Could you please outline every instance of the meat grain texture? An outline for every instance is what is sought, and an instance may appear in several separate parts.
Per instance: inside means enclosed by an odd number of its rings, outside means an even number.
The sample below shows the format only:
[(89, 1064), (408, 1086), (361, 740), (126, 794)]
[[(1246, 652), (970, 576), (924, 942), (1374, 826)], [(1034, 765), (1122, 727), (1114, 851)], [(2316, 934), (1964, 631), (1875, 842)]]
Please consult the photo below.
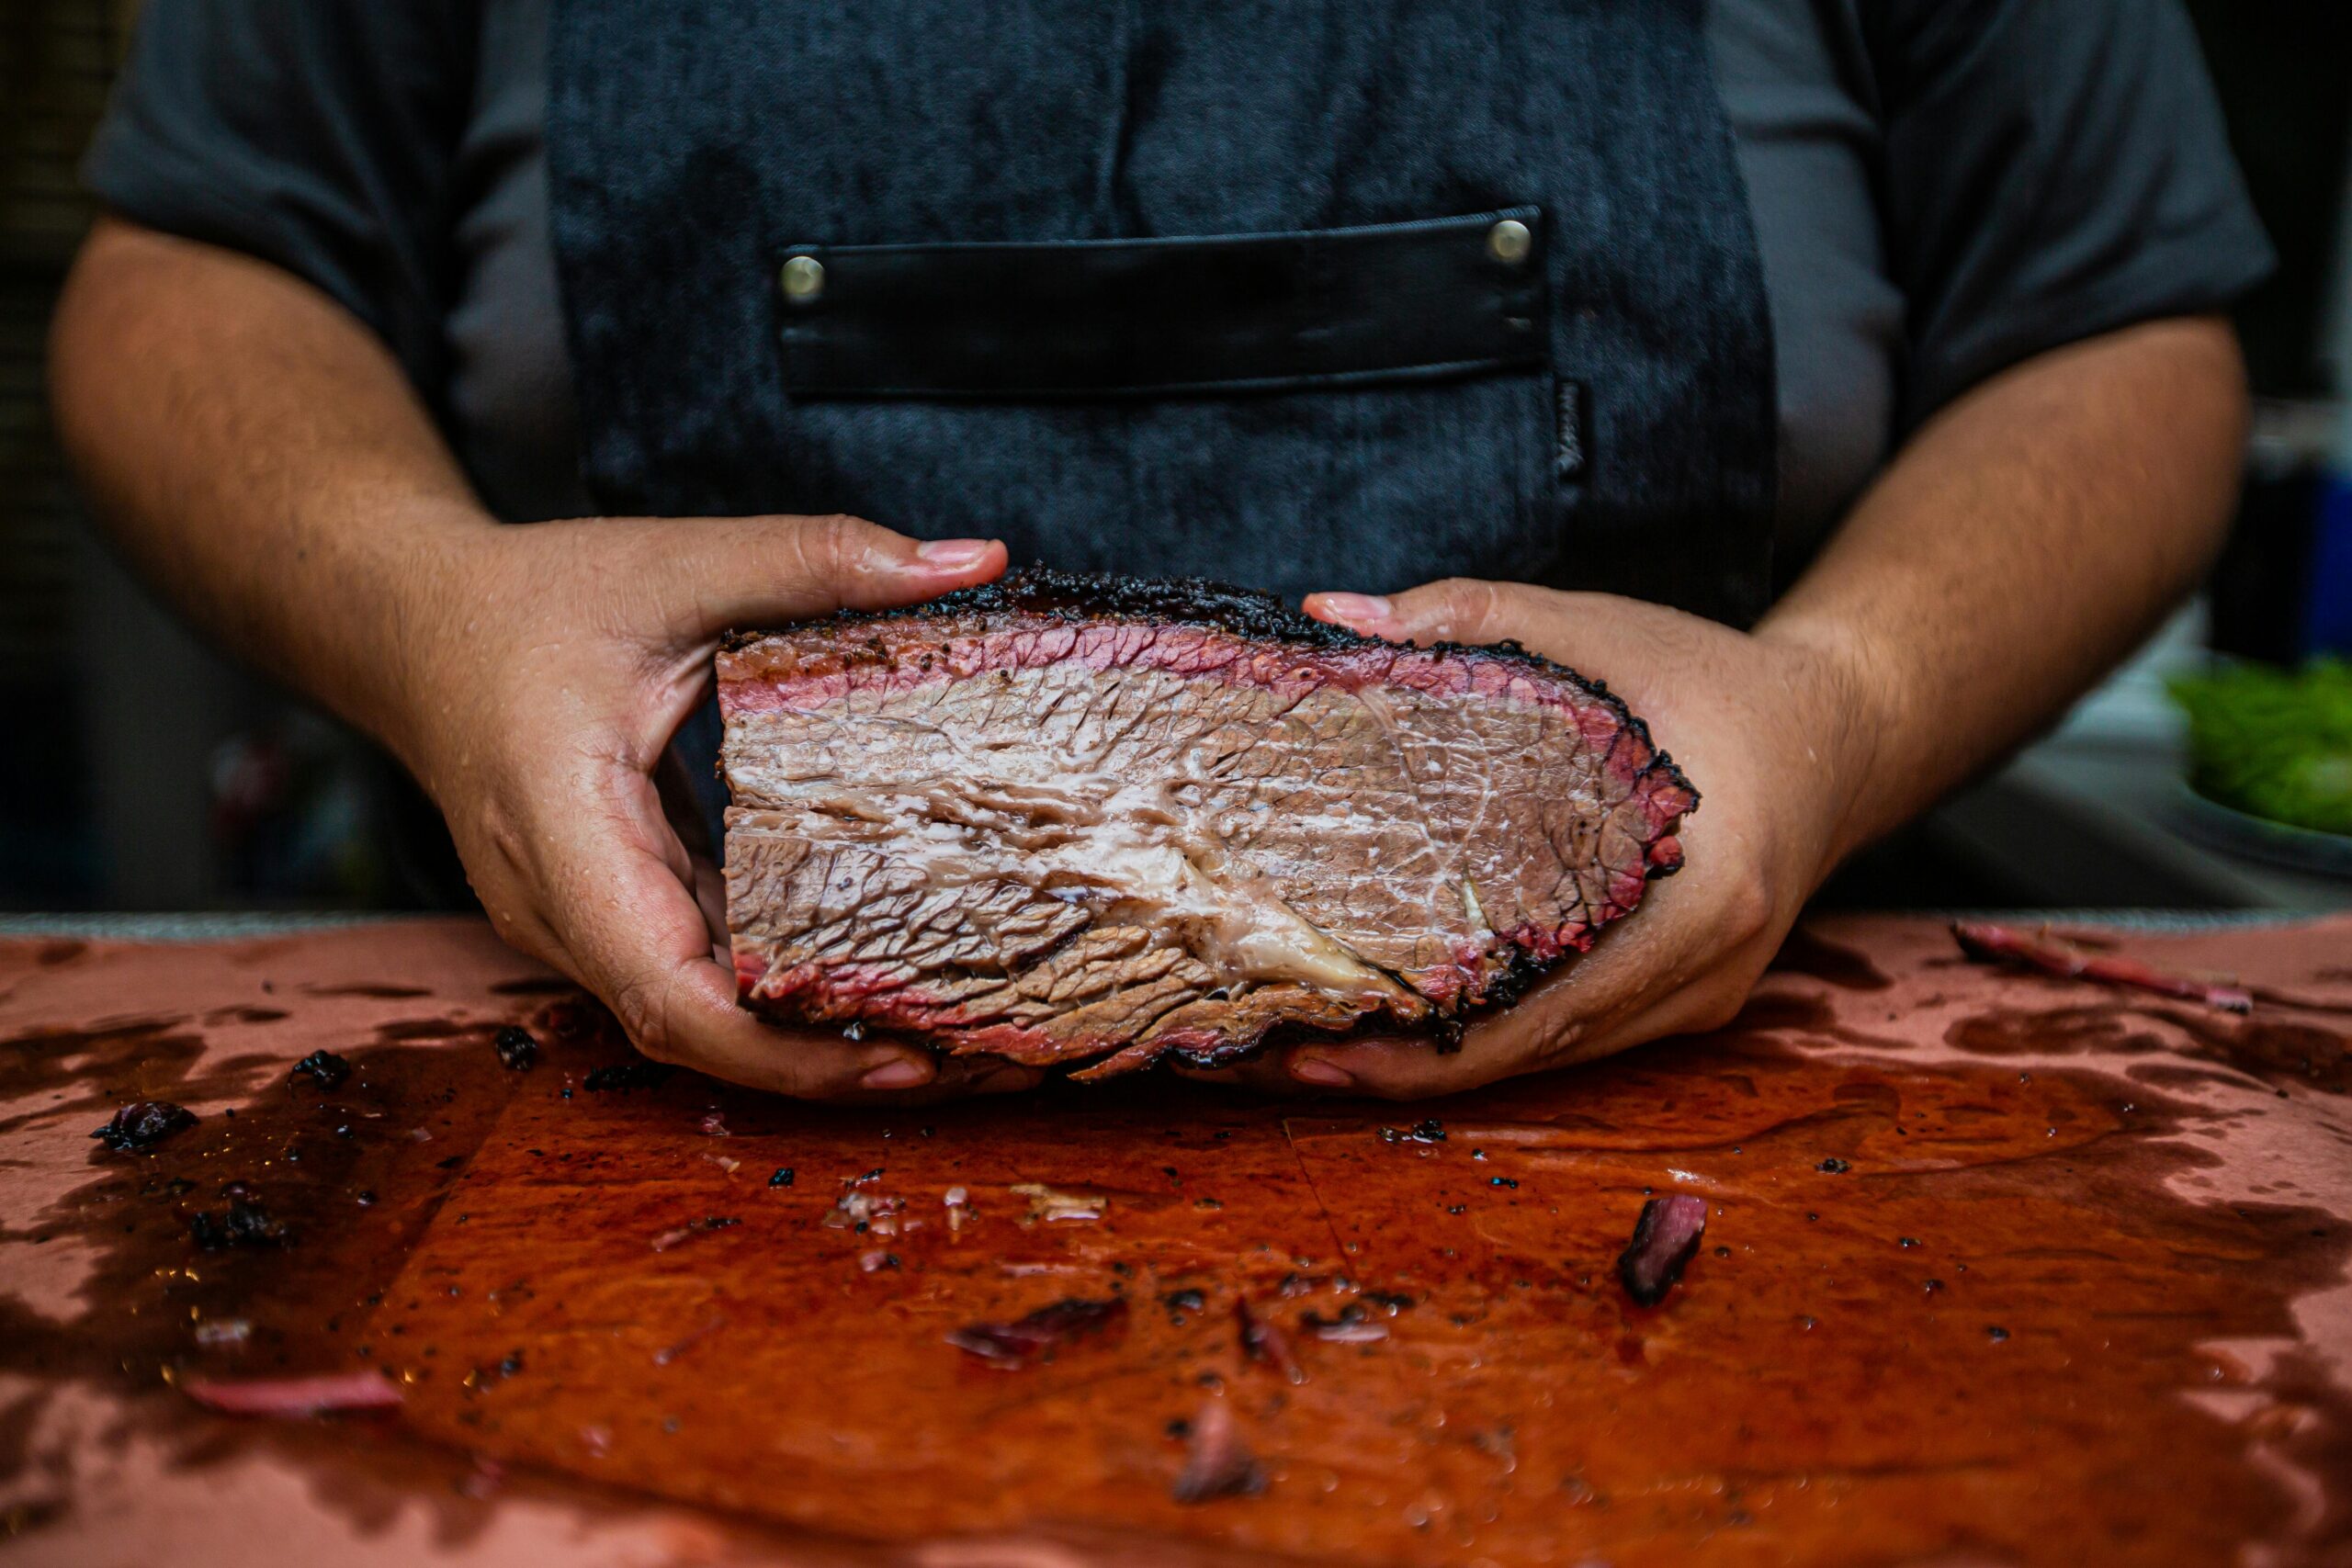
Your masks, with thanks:
[(1171, 1055), (1197, 1063), (1223, 1062), (1276, 1038), (1419, 1032), (1444, 1044), (1475, 1010), (1506, 1003), (1544, 970), (1588, 947), (1682, 858), (1676, 829), (1698, 795), (1623, 703), (1597, 683), (1511, 646), (1412, 649), (1300, 617), (1270, 597), (1202, 582), (1149, 582), (1035, 571), (899, 613), (855, 615), (727, 640), (717, 660), (725, 741), (729, 915), (741, 1002), (783, 1022), (894, 1032), (938, 1046), (1108, 1077)]

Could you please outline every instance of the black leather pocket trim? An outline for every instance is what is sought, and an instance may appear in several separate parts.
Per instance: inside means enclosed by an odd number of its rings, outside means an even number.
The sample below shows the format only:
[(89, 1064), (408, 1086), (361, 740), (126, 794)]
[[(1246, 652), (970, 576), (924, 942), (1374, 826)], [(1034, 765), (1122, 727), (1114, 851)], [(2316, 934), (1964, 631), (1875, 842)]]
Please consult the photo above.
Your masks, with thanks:
[[(1434, 378), (1539, 366), (1547, 360), (1543, 224), (1534, 207), (1367, 227), (1247, 235), (1026, 243), (965, 243), (864, 246), (790, 245), (775, 255), (786, 384), (796, 398), (986, 398), (1012, 400), (1280, 389)], [(1527, 225), (1532, 243), (1515, 262), (1489, 251), (1489, 235), (1504, 219)], [(821, 288), (809, 294), (805, 265), (797, 299), (781, 283), (789, 258), (806, 255), (822, 266)]]

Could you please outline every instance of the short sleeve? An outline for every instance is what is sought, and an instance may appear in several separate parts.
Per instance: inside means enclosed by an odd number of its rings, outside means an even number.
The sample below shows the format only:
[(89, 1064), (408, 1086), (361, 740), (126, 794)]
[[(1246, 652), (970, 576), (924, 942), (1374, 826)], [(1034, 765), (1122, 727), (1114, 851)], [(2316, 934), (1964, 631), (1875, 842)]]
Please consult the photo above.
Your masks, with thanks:
[(83, 166), (84, 181), (107, 209), (147, 227), (250, 254), (305, 278), (351, 310), (384, 338), (428, 400), (436, 401), (447, 362), (442, 323), (454, 286), (450, 173), (469, 106), (477, 27), (463, 0), (146, 0), (128, 62)]
[(2177, 0), (1887, 0), (1860, 8), (1879, 88), (1885, 141), (1884, 202), (1890, 263), (1909, 303), (1904, 426), (1909, 429), (1979, 381), (2037, 353), (2146, 320), (2225, 309), (2268, 275), (2274, 258), (2233, 158), (2195, 37)]

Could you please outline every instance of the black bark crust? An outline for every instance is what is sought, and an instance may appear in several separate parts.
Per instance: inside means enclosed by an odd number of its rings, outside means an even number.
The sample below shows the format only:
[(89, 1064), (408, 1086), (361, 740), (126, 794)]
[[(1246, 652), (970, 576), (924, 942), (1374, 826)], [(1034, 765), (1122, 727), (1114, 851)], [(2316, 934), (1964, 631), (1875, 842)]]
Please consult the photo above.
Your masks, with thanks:
[[(1368, 645), (1400, 646), (1309, 617), (1270, 593), (1198, 577), (1162, 580), (1066, 571), (1039, 564), (1017, 570), (994, 582), (954, 592), (923, 604), (879, 611), (842, 610), (826, 620), (805, 624), (849, 626), (894, 620), (943, 620), (961, 615), (1012, 614), (1065, 621), (1123, 621), (1203, 626), (1252, 639), (1341, 651)], [(1645, 723), (1603, 683), (1523, 648), (1512, 639), (1481, 646), (1440, 641), (1420, 649), (1442, 656), (1482, 657), (1517, 663), (1566, 682), (1611, 708), (1628, 731), (1654, 751), (1647, 772), (1662, 772), (1690, 795), (1693, 812), (1702, 797), (1667, 751), (1656, 747)], [(722, 648), (737, 650), (772, 633), (761, 630), (735, 630), (722, 638)]]

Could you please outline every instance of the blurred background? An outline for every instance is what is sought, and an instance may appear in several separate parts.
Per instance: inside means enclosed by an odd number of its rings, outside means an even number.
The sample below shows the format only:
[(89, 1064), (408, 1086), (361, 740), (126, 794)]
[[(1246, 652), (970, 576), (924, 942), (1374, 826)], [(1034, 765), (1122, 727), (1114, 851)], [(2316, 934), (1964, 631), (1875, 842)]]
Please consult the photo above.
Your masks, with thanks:
[[(2056, 731), (1907, 833), (1845, 871), (1824, 897), (1850, 906), (2314, 909), (2352, 908), (2352, 669), (2324, 657), (2352, 650), (2352, 6), (2294, 0), (2192, 0), (2193, 12), (2255, 198), (2281, 256), (2279, 274), (2240, 314), (2259, 404), (2238, 528), (2208, 590)], [(226, 664), (181, 628), (112, 561), (84, 518), (43, 412), (41, 360), (49, 310), (90, 212), (74, 174), (127, 41), (137, 0), (4, 0), (0, 17), (0, 910), (417, 908), (454, 896), (448, 863), (404, 863), (385, 822), (418, 811), (415, 795), (361, 742), (296, 701)]]

